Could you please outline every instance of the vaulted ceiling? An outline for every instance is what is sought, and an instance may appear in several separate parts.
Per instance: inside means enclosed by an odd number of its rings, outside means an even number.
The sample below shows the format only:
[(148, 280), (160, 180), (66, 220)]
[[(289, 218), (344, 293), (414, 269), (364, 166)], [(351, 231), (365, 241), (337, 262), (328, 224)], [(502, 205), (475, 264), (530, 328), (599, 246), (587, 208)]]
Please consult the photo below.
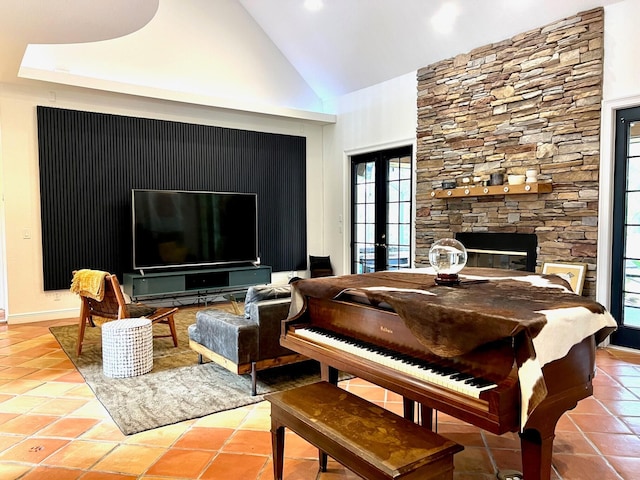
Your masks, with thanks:
[(581, 11), (614, 3), (621, 0), (249, 0), (37, 0), (3, 0), (0, 6), (0, 83), (11, 83), (38, 80), (205, 104), (223, 101), (273, 104), (317, 111), (322, 111), (322, 100), (346, 94), (411, 72), (423, 66), (573, 15)]

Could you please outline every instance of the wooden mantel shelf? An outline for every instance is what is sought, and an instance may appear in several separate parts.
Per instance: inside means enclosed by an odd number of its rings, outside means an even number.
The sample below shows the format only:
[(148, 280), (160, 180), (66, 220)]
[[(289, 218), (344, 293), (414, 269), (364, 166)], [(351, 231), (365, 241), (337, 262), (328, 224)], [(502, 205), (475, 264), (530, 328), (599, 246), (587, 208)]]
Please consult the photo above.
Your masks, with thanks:
[(480, 196), (510, 195), (517, 194), (548, 193), (552, 191), (552, 183), (527, 183), (520, 185), (514, 185), (480, 186), (459, 187), (451, 189), (434, 190), (430, 193), (432, 198), (448, 198)]

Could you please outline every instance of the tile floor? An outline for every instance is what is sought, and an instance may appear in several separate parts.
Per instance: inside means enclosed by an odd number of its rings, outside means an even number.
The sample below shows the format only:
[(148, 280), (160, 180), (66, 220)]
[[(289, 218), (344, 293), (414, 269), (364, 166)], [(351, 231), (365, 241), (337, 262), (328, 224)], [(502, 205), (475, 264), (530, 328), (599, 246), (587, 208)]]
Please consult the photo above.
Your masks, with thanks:
[[(48, 330), (51, 325), (69, 323), (70, 320), (18, 325), (0, 324), (0, 479), (48, 480), (203, 479), (243, 480), (272, 478), (269, 409), (266, 402), (129, 436), (122, 435)], [(556, 430), (552, 478), (581, 480), (638, 479), (640, 470), (640, 353), (610, 348), (598, 350), (594, 396), (585, 400), (561, 419)], [(455, 480), (495, 480), (497, 469), (519, 468), (518, 436), (510, 434), (497, 437), (441, 414), (438, 423), (440, 433), (464, 445), (466, 449), (455, 456)], [(317, 474), (316, 449), (289, 431), (286, 439), (285, 480), (333, 480), (358, 478), (331, 460), (328, 473)], [(397, 412), (401, 410), (401, 398), (356, 378), (341, 385), (347, 389)]]

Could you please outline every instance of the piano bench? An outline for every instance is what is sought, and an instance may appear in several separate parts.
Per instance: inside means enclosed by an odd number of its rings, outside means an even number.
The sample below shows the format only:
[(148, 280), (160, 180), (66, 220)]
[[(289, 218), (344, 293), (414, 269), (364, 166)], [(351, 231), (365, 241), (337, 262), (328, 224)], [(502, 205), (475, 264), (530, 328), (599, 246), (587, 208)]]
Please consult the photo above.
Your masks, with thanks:
[(320, 382), (290, 390), (274, 393), (264, 396), (271, 403), (271, 425), (274, 473), (274, 480), (283, 480), (285, 426), (319, 449), (320, 453), (320, 471), (326, 471), (327, 454), (350, 470), (366, 479), (449, 480), (453, 479), (453, 455), (463, 449), (463, 447), (421, 426), (365, 400), (327, 382)]

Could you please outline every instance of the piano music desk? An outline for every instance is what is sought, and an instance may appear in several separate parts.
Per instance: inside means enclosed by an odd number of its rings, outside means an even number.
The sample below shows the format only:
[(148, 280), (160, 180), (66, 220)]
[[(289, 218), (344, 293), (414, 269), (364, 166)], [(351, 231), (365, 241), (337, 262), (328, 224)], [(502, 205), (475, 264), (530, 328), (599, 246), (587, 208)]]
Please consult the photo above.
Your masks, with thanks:
[(320, 450), (320, 471), (326, 471), (327, 454), (358, 475), (370, 480), (451, 480), (453, 476), (453, 454), (461, 451), (463, 447), (425, 428), (350, 393), (327, 382), (317, 383), (265, 396), (271, 404), (271, 410), (274, 480), (282, 480), (283, 476), (285, 427), (289, 428)]

